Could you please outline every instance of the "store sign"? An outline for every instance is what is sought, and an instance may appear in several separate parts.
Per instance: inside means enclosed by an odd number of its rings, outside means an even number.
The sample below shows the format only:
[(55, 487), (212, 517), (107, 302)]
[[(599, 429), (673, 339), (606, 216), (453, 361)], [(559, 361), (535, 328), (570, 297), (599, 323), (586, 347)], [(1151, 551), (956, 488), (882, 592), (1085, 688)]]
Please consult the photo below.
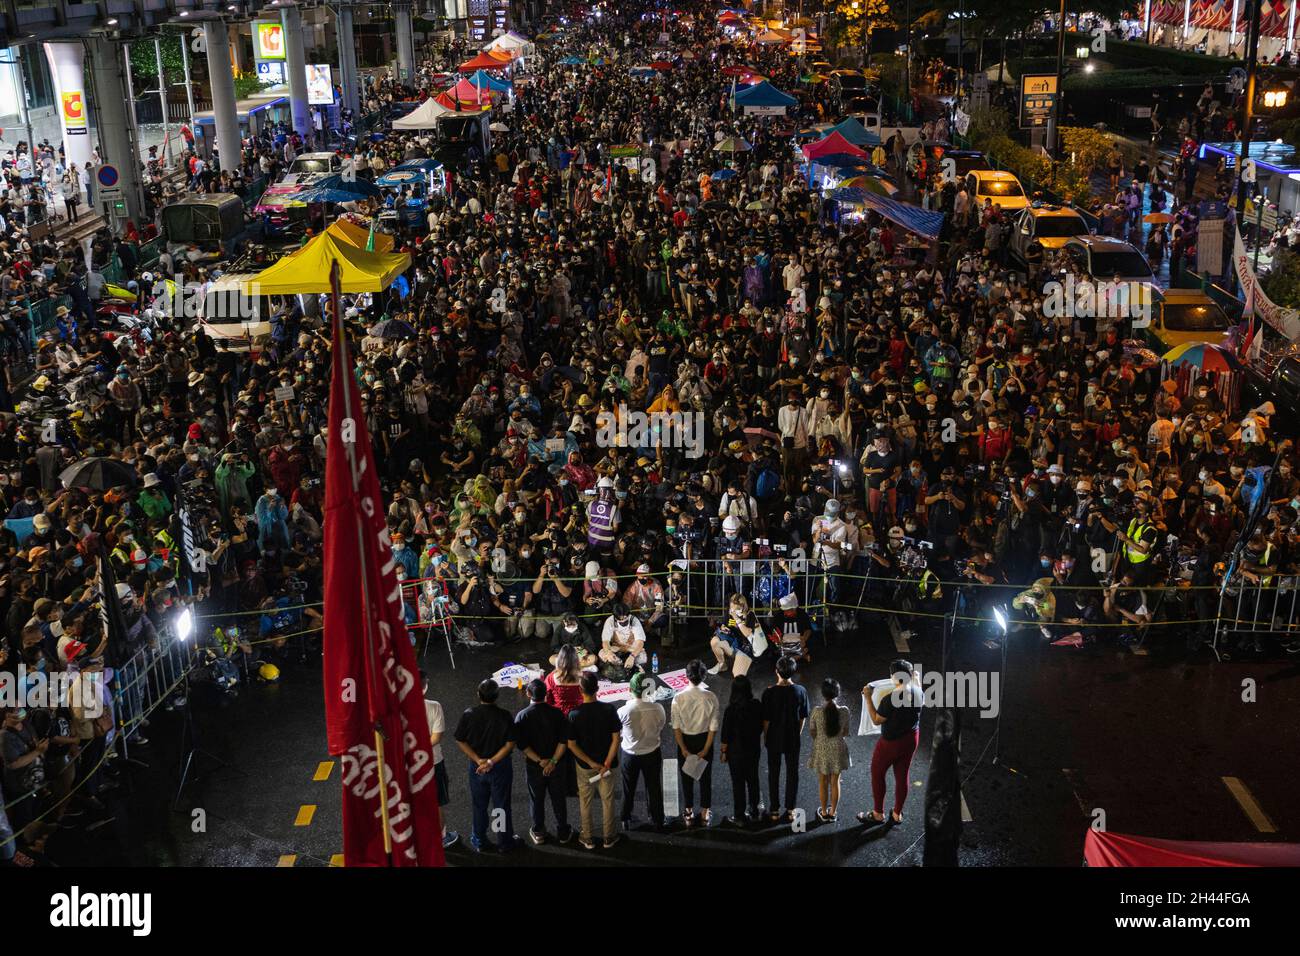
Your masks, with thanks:
[(285, 36), (282, 23), (278, 21), (257, 21), (254, 25), (254, 35), (256, 59), (261, 60), (284, 60), (286, 56), (286, 49)]
[(1021, 78), (1020, 115), (1020, 128), (1038, 128), (1045, 127), (1053, 115), (1058, 95), (1058, 82), (1055, 74), (1025, 74)]
[(275, 85), (282, 85), (286, 83), (286, 72), (285, 63), (272, 61), (260, 61), (255, 64), (258, 78), (264, 83)]
[(334, 91), (332, 81), (332, 70), (330, 64), (307, 64), (307, 82), (308, 104), (313, 105), (332, 105), (334, 101)]

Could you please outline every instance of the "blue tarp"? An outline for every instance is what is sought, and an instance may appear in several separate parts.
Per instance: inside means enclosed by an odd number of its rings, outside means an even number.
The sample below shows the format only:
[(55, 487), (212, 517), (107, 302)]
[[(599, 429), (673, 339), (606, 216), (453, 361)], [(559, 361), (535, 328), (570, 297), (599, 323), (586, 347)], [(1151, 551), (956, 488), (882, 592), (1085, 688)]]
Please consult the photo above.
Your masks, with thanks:
[(737, 91), (734, 98), (737, 107), (749, 106), (754, 107), (790, 107), (797, 104), (797, 99), (781, 91), (765, 80), (744, 90)]
[(878, 135), (867, 130), (857, 119), (851, 117), (844, 120), (832, 128), (828, 132), (837, 132), (852, 144), (857, 146), (876, 145), (880, 143), (880, 139)]
[(466, 77), (469, 83), (480, 89), (487, 89), (495, 92), (510, 93), (513, 89), (513, 83), (492, 76), (482, 69)]
[(909, 231), (932, 240), (937, 239), (944, 220), (944, 213), (940, 212), (925, 210), (917, 206), (884, 197), (864, 191), (861, 204)]

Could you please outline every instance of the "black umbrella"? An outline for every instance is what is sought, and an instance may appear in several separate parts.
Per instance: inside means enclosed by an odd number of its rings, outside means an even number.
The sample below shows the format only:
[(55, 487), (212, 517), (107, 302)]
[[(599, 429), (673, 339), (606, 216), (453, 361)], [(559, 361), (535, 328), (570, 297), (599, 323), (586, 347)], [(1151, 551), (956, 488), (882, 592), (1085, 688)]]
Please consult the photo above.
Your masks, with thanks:
[(404, 160), (424, 159), (429, 158), (429, 153), (425, 148), (418, 146), (411, 146), (406, 149), (404, 153)]
[(370, 334), (378, 338), (389, 339), (404, 339), (417, 337), (414, 328), (404, 321), (396, 319), (387, 319), (378, 323), (370, 329)]
[(65, 488), (81, 487), (101, 491), (124, 485), (134, 487), (140, 482), (138, 476), (133, 468), (120, 460), (106, 457), (90, 457), (77, 462), (63, 470), (59, 477), (62, 484)]

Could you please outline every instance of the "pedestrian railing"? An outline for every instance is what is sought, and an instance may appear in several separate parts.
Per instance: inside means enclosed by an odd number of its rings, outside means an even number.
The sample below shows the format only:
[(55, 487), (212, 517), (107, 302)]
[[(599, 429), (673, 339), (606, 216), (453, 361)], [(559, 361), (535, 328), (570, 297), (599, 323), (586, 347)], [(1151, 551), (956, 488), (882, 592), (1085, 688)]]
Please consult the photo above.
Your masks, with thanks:
[(1239, 573), (1221, 589), (1214, 628), (1214, 647), (1217, 655), (1225, 656), (1233, 639), (1258, 646), (1264, 636), (1294, 640), (1300, 637), (1300, 620), (1296, 617), (1300, 607), (1300, 576), (1261, 576), (1254, 582), (1248, 581)]
[(156, 645), (146, 645), (135, 652), (125, 664), (114, 672), (111, 686), (113, 693), (114, 722), (121, 737), (123, 756), (129, 755), (130, 740), (138, 734), (142, 724), (157, 708), (178, 695), (195, 663), (193, 645), (176, 637), (169, 627), (164, 627)]

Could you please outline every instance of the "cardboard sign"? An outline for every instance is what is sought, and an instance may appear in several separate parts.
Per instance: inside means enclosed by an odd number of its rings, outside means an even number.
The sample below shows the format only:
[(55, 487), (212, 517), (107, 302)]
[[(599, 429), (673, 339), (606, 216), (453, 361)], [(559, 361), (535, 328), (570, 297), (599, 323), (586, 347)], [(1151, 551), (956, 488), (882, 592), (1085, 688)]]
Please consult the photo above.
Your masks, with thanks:
[(280, 386), (273, 389), (273, 398), (277, 401), (292, 401), (295, 396), (294, 390), (292, 386)]

